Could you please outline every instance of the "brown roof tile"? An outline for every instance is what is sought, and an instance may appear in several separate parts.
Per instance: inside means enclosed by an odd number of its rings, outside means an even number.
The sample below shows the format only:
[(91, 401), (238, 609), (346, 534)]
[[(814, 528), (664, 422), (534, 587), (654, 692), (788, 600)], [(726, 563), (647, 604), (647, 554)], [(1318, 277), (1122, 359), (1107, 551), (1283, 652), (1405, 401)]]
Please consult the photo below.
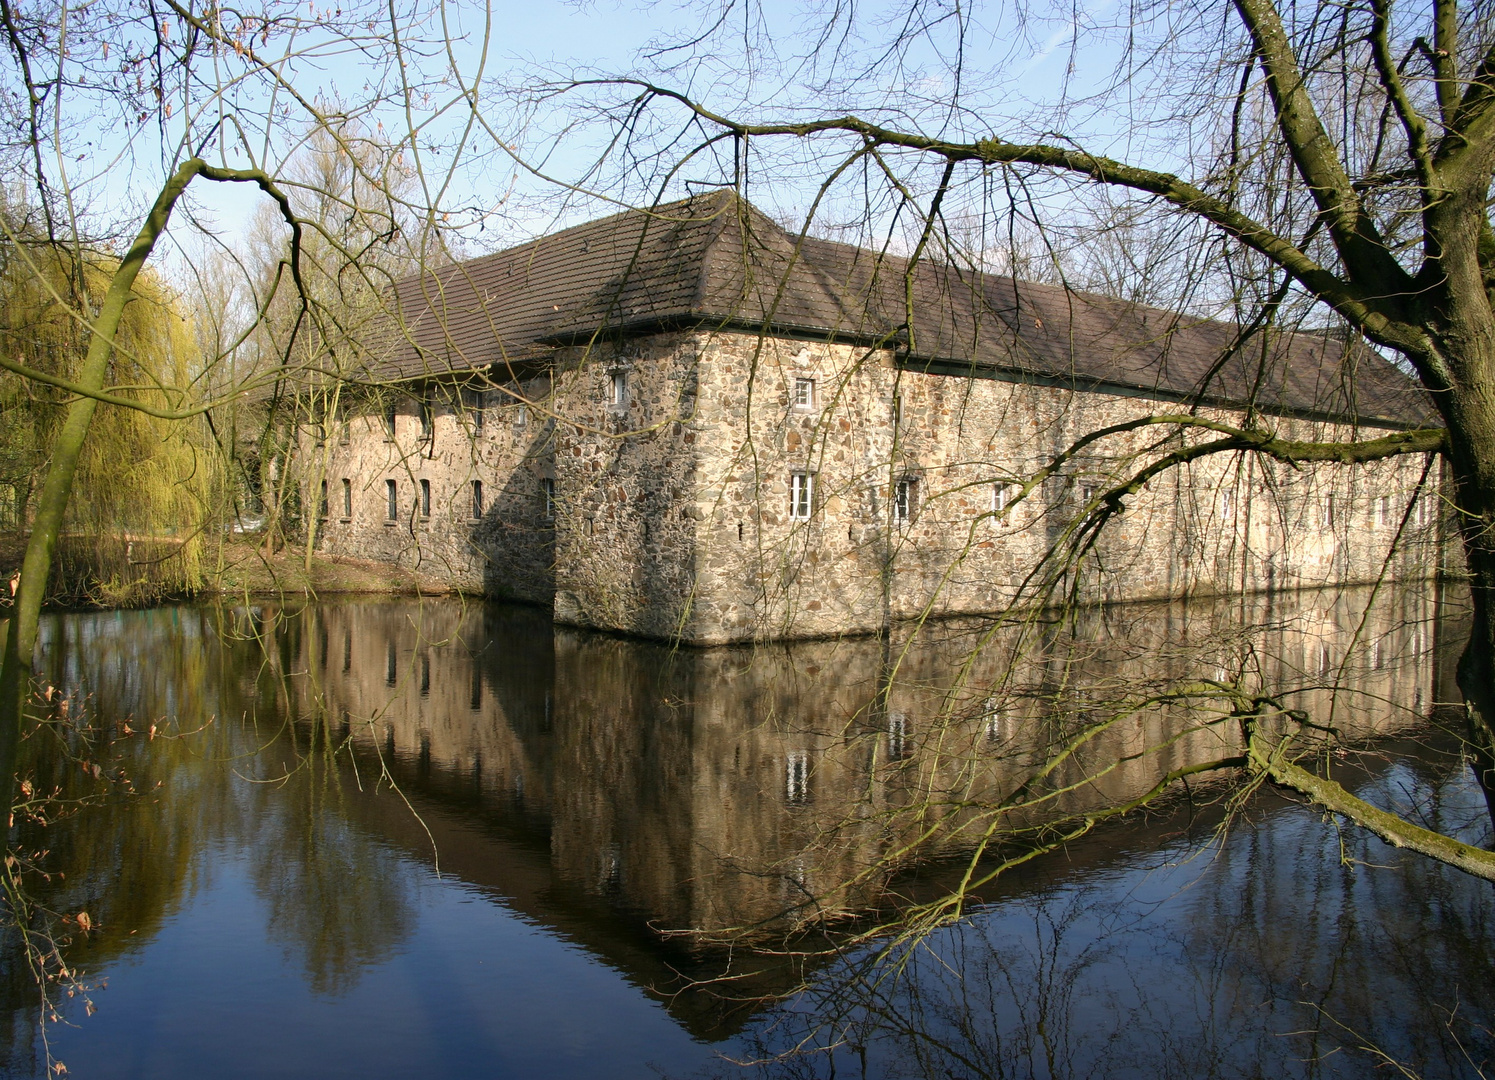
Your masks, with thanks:
[(906, 287), (907, 260), (857, 247), (790, 234), (728, 191), (650, 209), (628, 211), (563, 230), (517, 247), (404, 280), (397, 285), (398, 312), (381, 331), (375, 370), (380, 377), (399, 379), (541, 361), (556, 347), (598, 336), (680, 326), (751, 329), (870, 345), (899, 340), (907, 344), (905, 364), (930, 370), (1045, 381), (1181, 400), (1256, 406), (1266, 411), (1345, 417), (1400, 426), (1426, 422), (1433, 410), (1417, 385), (1380, 355), (1321, 334), (1273, 332), (1240, 342), (1238, 325), (921, 260)]

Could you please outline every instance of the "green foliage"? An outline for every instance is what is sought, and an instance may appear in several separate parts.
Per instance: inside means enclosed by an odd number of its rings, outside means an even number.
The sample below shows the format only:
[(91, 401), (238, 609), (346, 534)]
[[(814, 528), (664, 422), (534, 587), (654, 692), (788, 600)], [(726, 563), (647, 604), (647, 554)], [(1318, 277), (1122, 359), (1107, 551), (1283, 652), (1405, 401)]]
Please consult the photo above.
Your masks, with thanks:
[[(202, 584), (205, 540), (222, 487), (217, 453), (202, 423), (162, 420), (133, 409), (105, 405), (96, 415), (80, 462), (67, 521), (66, 553), (52, 579), (51, 592), (104, 603), (138, 602), (169, 593), (190, 592)], [(118, 261), (104, 253), (23, 240), (0, 247), (0, 349), (19, 363), (64, 380), (74, 377), (89, 345), (88, 319), (97, 306)], [(143, 273), (125, 311), (111, 364), (110, 392), (159, 408), (181, 408), (204, 369), (194, 325), (182, 302), (159, 279)], [(40, 487), (49, 462), (49, 450), (70, 398), (68, 391), (0, 372), (0, 489), (0, 499), (10, 505), (0, 524), (24, 532), (31, 497)]]

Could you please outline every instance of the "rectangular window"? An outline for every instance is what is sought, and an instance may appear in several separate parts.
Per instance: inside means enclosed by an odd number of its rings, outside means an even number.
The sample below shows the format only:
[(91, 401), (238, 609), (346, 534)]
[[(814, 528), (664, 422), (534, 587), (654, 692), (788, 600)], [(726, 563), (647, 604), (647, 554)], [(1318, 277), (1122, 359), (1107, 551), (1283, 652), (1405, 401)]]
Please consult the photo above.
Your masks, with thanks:
[(1374, 523), (1376, 527), (1386, 527), (1389, 522), (1389, 496), (1382, 495), (1376, 497), (1374, 501)]
[(555, 518), (555, 500), (556, 492), (554, 479), (542, 478), (543, 511), (544, 519), (549, 522)]
[(326, 519), (329, 515), (328, 481), (322, 480), (320, 483), (318, 514), (319, 519)]
[(911, 520), (915, 507), (915, 480), (911, 478), (898, 479), (895, 486), (893, 511), (895, 522), (905, 523)]
[(791, 802), (802, 802), (807, 800), (809, 793), (809, 757), (807, 752), (802, 750), (788, 751), (786, 758), (786, 797)]
[(431, 515), (431, 488), (429, 479), (421, 479), (419, 482), (420, 500), (420, 516), (428, 519)]
[(481, 480), (472, 480), (471, 485), (472, 501), (471, 512), (473, 519), (480, 519), (483, 515), (483, 488)]
[(527, 406), (519, 405), (514, 415), (513, 426), (516, 432), (526, 428), (528, 424), (529, 415)]
[(1010, 485), (1000, 483), (993, 486), (992, 511), (995, 516), (997, 524), (1004, 527), (1009, 525), (1012, 519), (1012, 512), (1009, 512), (1012, 496)]
[(352, 496), (351, 479), (345, 478), (341, 480), (342, 486), (342, 515), (344, 519), (351, 519), (352, 515)]
[(610, 374), (608, 404), (613, 407), (619, 408), (627, 406), (628, 399), (627, 374), (622, 371), (615, 371)]
[(794, 379), (793, 392), (793, 406), (796, 410), (809, 411), (815, 407), (815, 383), (813, 379), (800, 377)]
[(429, 394), (422, 394), (419, 403), (419, 414), (422, 438), (430, 438), (433, 432), (434, 412), (434, 406)]
[(473, 435), (480, 435), (484, 431), (486, 412), (486, 396), (483, 390), (468, 390), (466, 396), (468, 409), (471, 419)]
[(901, 424), (902, 420), (902, 404), (901, 395), (895, 395), (892, 400), (891, 415), (891, 423), (896, 430)]
[(386, 439), (392, 439), (396, 436), (397, 428), (397, 403), (392, 399), (384, 404), (383, 419)]
[(790, 476), (790, 519), (804, 520), (810, 518), (813, 504), (813, 477), (810, 473), (795, 472)]
[(390, 522), (398, 520), (397, 484), (395, 480), (391, 479), (386, 481), (387, 503), (387, 518)]

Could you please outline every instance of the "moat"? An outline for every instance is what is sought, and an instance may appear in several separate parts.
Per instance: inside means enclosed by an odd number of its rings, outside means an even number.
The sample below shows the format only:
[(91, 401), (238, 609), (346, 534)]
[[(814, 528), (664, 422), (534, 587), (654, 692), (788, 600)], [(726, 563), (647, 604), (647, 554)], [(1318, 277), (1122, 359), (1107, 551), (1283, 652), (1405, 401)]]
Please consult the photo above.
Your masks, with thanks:
[[(78, 985), (43, 1026), (35, 985), (12, 938), (0, 960), (6, 1027), (0, 1076), (41, 1077), (50, 1056), (75, 1077), (690, 1077), (1363, 1076), (1394, 1061), (1422, 1077), (1487, 1075), (1495, 1054), (1495, 894), (1479, 881), (1392, 848), (1267, 791), (1228, 815), (1206, 783), (1151, 813), (1117, 818), (999, 878), (959, 924), (937, 928), (895, 969), (865, 964), (886, 935), (847, 947), (851, 936), (945, 891), (966, 869), (968, 811), (1032, 766), (1060, 719), (1187, 677), (1228, 682), (1249, 669), (1345, 734), (1341, 780), (1367, 800), (1408, 810), (1473, 842), (1488, 843), (1489, 817), (1439, 713), (1460, 639), (1458, 609), (1429, 586), (1093, 610), (1013, 659), (1005, 634), (977, 623), (926, 628), (919, 636), (691, 652), (556, 627), (535, 609), (450, 601), (344, 601), (303, 607), (189, 606), (49, 617), (41, 632), (54, 721), (27, 742), (32, 786), (58, 796), (46, 826), (21, 827), (51, 878), (33, 878), (35, 903), (74, 920), (60, 956)], [(1099, 813), (1146, 790), (1164, 770), (1219, 752), (1220, 733), (1158, 715), (1107, 735), (1035, 816)], [(917, 867), (895, 857), (921, 829), (933, 838)]]

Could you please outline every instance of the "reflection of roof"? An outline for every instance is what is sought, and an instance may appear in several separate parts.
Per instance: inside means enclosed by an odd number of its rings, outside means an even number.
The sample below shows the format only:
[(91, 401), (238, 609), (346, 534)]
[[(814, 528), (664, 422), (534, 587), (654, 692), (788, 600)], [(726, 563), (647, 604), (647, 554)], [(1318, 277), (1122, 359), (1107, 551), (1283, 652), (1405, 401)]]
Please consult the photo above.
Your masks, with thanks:
[(911, 269), (906, 259), (840, 243), (794, 236), (728, 191), (645, 210), (629, 211), (564, 230), (513, 248), (404, 280), (396, 287), (403, 330), (381, 364), (383, 377), (403, 378), (539, 361), (557, 345), (583, 343), (594, 337), (690, 327), (772, 332), (864, 345), (903, 344), (908, 366), (953, 374), (995, 375), (1205, 403), (1253, 404), (1265, 410), (1388, 421), (1395, 426), (1417, 423), (1430, 413), (1425, 396), (1398, 369), (1373, 351), (1315, 333), (1258, 332), (1242, 344), (1238, 325), (923, 260)]

